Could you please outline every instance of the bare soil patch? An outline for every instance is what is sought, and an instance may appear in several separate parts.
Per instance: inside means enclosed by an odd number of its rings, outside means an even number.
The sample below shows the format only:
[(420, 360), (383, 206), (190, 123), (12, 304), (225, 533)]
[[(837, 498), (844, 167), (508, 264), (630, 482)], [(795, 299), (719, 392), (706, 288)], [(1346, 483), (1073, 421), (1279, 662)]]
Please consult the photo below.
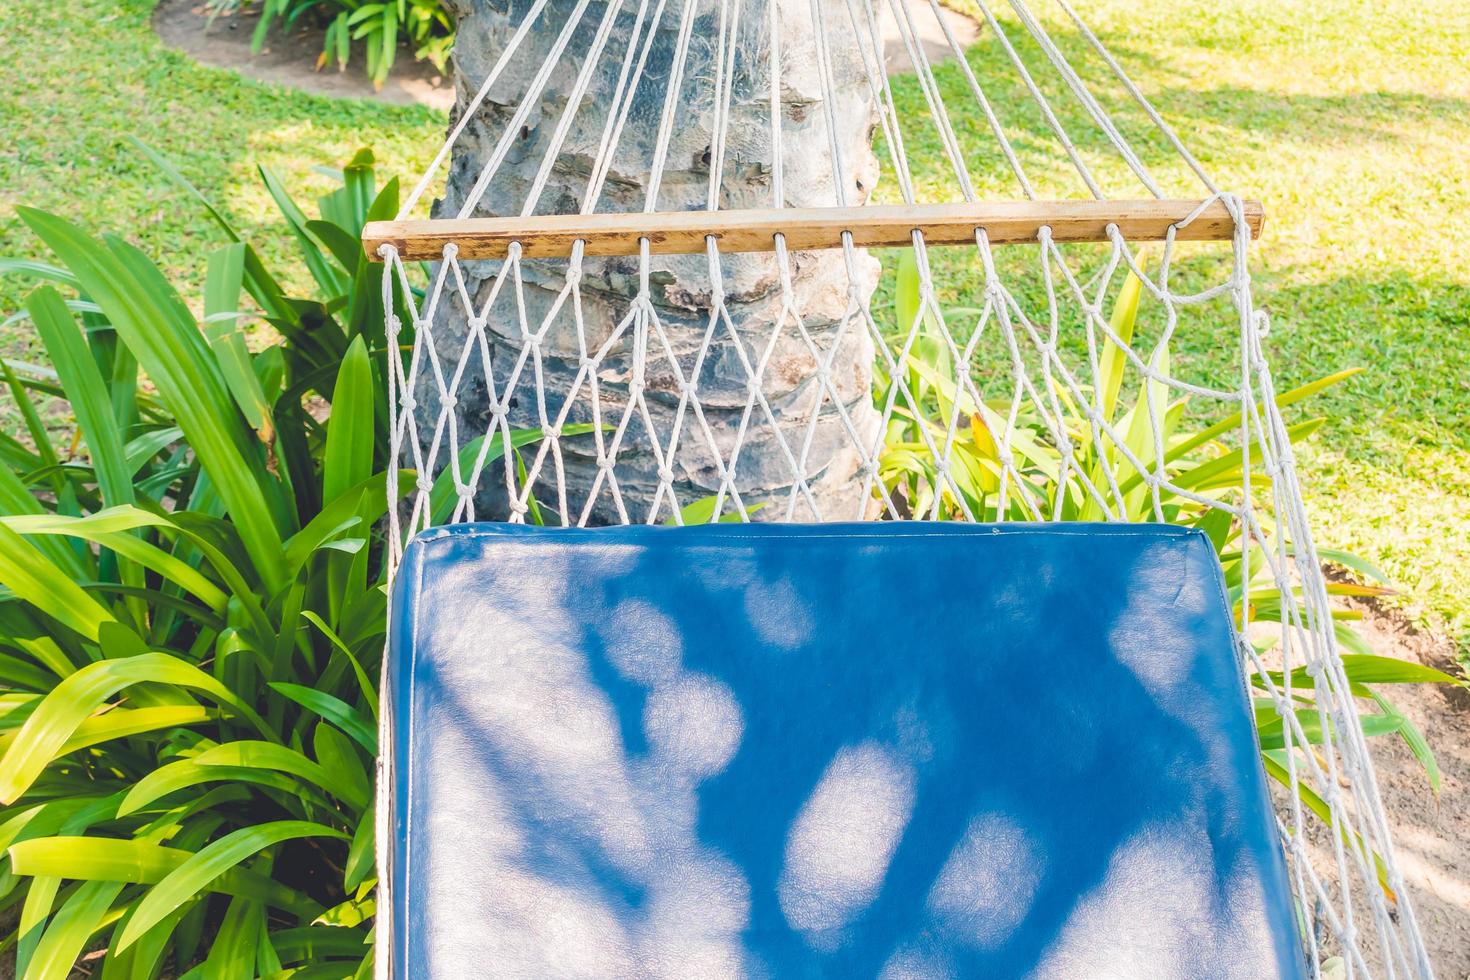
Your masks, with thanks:
[[(288, 31), (273, 24), (260, 53), (251, 53), (251, 40), (258, 23), (258, 9), (211, 18), (199, 0), (160, 0), (153, 14), (153, 28), (165, 43), (207, 65), (233, 70), (252, 79), (278, 84), (329, 97), (373, 99), (401, 105), (421, 104), (446, 113), (454, 103), (453, 82), (427, 62), (415, 62), (408, 51), (401, 51), (382, 90), (375, 90), (364, 69), (362, 57), (351, 60), (344, 71), (332, 65), (319, 70), (315, 67), (322, 48), (322, 28), (307, 22)], [(945, 13), (948, 36), (929, 5), (914, 5), (913, 37), (931, 65), (953, 58), (950, 35), (961, 48), (974, 44), (982, 27), (970, 17), (952, 10)], [(890, 74), (913, 71), (910, 47), (886, 7), (882, 22), (886, 68)]]
[(428, 62), (415, 62), (408, 51), (401, 52), (382, 90), (375, 90), (366, 73), (360, 51), (344, 71), (330, 65), (318, 71), (315, 66), (322, 49), (322, 30), (308, 23), (286, 31), (277, 24), (271, 26), (261, 52), (252, 54), (251, 39), (260, 18), (255, 10), (209, 18), (207, 10), (195, 0), (161, 0), (153, 13), (153, 27), (163, 42), (205, 64), (233, 70), (247, 77), (331, 97), (373, 99), (400, 105), (421, 104), (447, 113), (455, 98), (451, 82)]
[[(1437, 799), (1420, 765), (1401, 739), (1389, 735), (1368, 740), (1381, 793), (1392, 829), (1399, 864), (1408, 883), (1411, 900), (1433, 964), (1441, 980), (1470, 979), (1470, 692), (1463, 687), (1444, 685), (1384, 685), (1381, 692), (1424, 732), (1442, 771), (1442, 789)], [(1365, 613), (1357, 628), (1377, 654), (1417, 662), (1460, 677), (1453, 642), (1415, 627), (1401, 611), (1376, 602), (1356, 602), (1349, 605)]]

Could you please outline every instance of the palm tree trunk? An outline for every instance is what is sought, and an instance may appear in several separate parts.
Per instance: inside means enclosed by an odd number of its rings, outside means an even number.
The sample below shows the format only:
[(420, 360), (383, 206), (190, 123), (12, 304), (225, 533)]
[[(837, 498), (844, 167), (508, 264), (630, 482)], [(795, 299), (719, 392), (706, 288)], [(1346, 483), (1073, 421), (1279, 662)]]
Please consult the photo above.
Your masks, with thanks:
[[(652, 444), (667, 450), (680, 412), (679, 374), (694, 382), (709, 434), (686, 405), (678, 444), (663, 475), (681, 506), (716, 493), (721, 485), (715, 450), (727, 465), (740, 442), (733, 483), (746, 509), (770, 500), (758, 517), (774, 519), (787, 515), (797, 457), (822, 519), (854, 519), (865, 511), (861, 456), (816, 369), (836, 345), (829, 377), (865, 452), (872, 448), (879, 422), (871, 401), (872, 336), (854, 303), (866, 304), (877, 282), (878, 261), (859, 251), (853, 264), (854, 291), (842, 251), (792, 254), (787, 292), (774, 253), (722, 255), (719, 266), (728, 321), (719, 318), (710, 344), (702, 344), (717, 305), (707, 256), (652, 257), (646, 280), (656, 325), (623, 331), (594, 371), (604, 425), (618, 425), (640, 370), (649, 414), (635, 409), (616, 458), (617, 495), (599, 474), (592, 438), (562, 441), (568, 512), (575, 522), (593, 489), (592, 523), (648, 519), (662, 478)], [(819, 0), (831, 49), (832, 105), (824, 104), (810, 0), (743, 0), (737, 30), (731, 30), (737, 0), (694, 0), (695, 20), (683, 70), (675, 65), (684, 2), (668, 0), (595, 205), (597, 212), (642, 211), (648, 202), (655, 148), (671, 77), (681, 78), (656, 211), (705, 208), (717, 157), (716, 120), (721, 36), (736, 47), (724, 154), (717, 191), (719, 208), (773, 207), (774, 152), (770, 129), (771, 3), (780, 21), (783, 206), (865, 204), (878, 175), (870, 140), (877, 115), (844, 2)], [(585, 207), (624, 57), (634, 38), (637, 3), (623, 2), (598, 65), (559, 148), (555, 137), (608, 4), (595, 0), (587, 9), (529, 116), (518, 126), (509, 154), (474, 210), (481, 215), (521, 214), (543, 160), (556, 159), (535, 207), (536, 213), (577, 212)], [(584, 260), (580, 328), (571, 302), (552, 312), (565, 284), (565, 261), (523, 261), (525, 320), (532, 332), (551, 321), (538, 345), (548, 418), (571, 396), (570, 423), (593, 421), (591, 385), (572, 390), (584, 349), (593, 356), (625, 320), (643, 281), (637, 257)], [(456, 215), (575, 11), (575, 0), (552, 0), (455, 147), (445, 195), (435, 215)], [(458, 114), (463, 113), (531, 4), (526, 0), (453, 0), (460, 24), (455, 57)], [(525, 344), (520, 316), (509, 288), (486, 317), (492, 377), (499, 395)], [(485, 431), (493, 412), (478, 353), (457, 396), (464, 439)], [(513, 428), (543, 424), (531, 358), (504, 404)], [(441, 304), (435, 337), (441, 351), (458, 350), (470, 327), (459, 304)], [(484, 304), (500, 263), (467, 263), (469, 293)], [(505, 515), (505, 481), (500, 470), (487, 474), (480, 512)], [(770, 344), (772, 350), (759, 386), (770, 408), (750, 404), (751, 373)], [(834, 117), (846, 194), (836, 187), (827, 119)], [(807, 494), (799, 492), (791, 517), (814, 518)], [(543, 481), (536, 492), (544, 508), (558, 503)], [(671, 513), (667, 492), (658, 505), (660, 520)], [(555, 479), (549, 459), (541, 480)]]

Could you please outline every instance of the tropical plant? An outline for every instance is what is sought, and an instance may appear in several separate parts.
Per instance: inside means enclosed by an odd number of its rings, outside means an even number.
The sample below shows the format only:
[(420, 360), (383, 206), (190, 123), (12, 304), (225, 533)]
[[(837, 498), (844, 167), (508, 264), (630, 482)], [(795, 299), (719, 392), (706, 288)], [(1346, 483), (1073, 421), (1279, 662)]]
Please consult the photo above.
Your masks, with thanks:
[[(1253, 441), (1247, 452), (1229, 440), (1240, 433), (1239, 411), (1217, 420), (1199, 420), (1189, 413), (1189, 400), (1158, 380), (1138, 386), (1130, 404), (1125, 397), (1127, 355), (1110, 336), (1101, 346), (1095, 411), (1121, 441), (1098, 435), (1074, 393), (1054, 379), (1050, 388), (1072, 457), (1065, 463), (1059, 436), (1033, 408), (1012, 414), (1012, 399), (978, 400), (958, 381), (955, 353), (931, 304), (923, 304), (915, 255), (906, 251), (899, 261), (895, 285), (896, 329), (889, 335), (890, 357), (879, 358), (876, 404), (894, 405), (878, 464), (887, 497), (912, 516), (970, 520), (1163, 521), (1204, 530), (1216, 549), (1237, 621), (1248, 603), (1251, 621), (1281, 623), (1289, 605), (1271, 574), (1261, 536), (1272, 541), (1278, 532), (1271, 514), (1258, 512), (1259, 535), (1249, 535), (1225, 506), (1239, 494), (1247, 472), (1258, 495), (1268, 495), (1272, 479), (1261, 467), (1263, 453)], [(1375, 655), (1350, 623), (1362, 614), (1342, 607), (1332, 613), (1346, 677), (1358, 696), (1375, 707), (1359, 715), (1366, 735), (1399, 735), (1421, 763), (1436, 794), (1440, 786), (1440, 770), (1422, 732), (1377, 689), (1377, 684), (1458, 681), (1427, 666)], [(1290, 787), (1283, 721), (1270, 697), (1261, 696), (1253, 705), (1262, 760), (1268, 775)], [(1392, 594), (1384, 575), (1365, 560), (1339, 549), (1317, 548), (1320, 556), (1367, 579), (1367, 584), (1330, 580), (1326, 590), (1334, 597), (1371, 597)], [(1123, 345), (1132, 341), (1144, 290), (1131, 273), (1118, 293), (1108, 326)], [(1301, 728), (1311, 744), (1320, 744), (1325, 735), (1305, 668), (1295, 669), (1290, 686)], [(1278, 408), (1295, 405), (1359, 372), (1346, 368), (1277, 396)], [(1158, 410), (1162, 459), (1169, 480), (1158, 483), (1158, 498), (1141, 470), (1157, 463), (1150, 401)], [(1306, 807), (1330, 823), (1329, 807), (1309, 786), (1297, 785)], [(1292, 443), (1310, 437), (1325, 421), (1314, 417), (1286, 428)], [(1264, 693), (1270, 680), (1281, 686), (1283, 675), (1252, 672), (1251, 685)], [(1168, 351), (1163, 348), (1153, 366), (1160, 376), (1170, 377)], [(942, 477), (939, 462), (948, 446), (952, 483)], [(1262, 655), (1278, 642), (1271, 637), (1251, 640)], [(954, 308), (944, 318), (951, 322), (981, 311)], [(890, 362), (906, 369), (897, 380), (884, 368)], [(1011, 466), (1002, 464), (1000, 441), (1009, 445)], [(1300, 586), (1292, 585), (1293, 599), (1302, 602)]]
[[(60, 261), (10, 263), (7, 269), (50, 280), (30, 293), (26, 306), (55, 374), (25, 377), (6, 362), (4, 375), (28, 428), (27, 438), (0, 437), (0, 861), (0, 909), (17, 907), (5, 940), (21, 977), (63, 978), (83, 953), (104, 943), (101, 978), (154, 977), (167, 964), (189, 976), (360, 976), (369, 973), (374, 881), (372, 791), (377, 742), (375, 677), (384, 637), (384, 570), (375, 527), (386, 511), (387, 411), (382, 395), (390, 356), (383, 334), (382, 265), (367, 262), (358, 239), (364, 221), (397, 211), (398, 182), (377, 186), (372, 155), (364, 150), (343, 169), (340, 187), (318, 201), (319, 218), (308, 220), (269, 171), (260, 171), (317, 286), (314, 297), (292, 297), (214, 207), (203, 204), (231, 241), (210, 254), (197, 316), (146, 255), (117, 236), (94, 237), (59, 217), (24, 208), (19, 215)], [(55, 441), (34, 395), (66, 399), (76, 434)], [(247, 295), (279, 340), (252, 352), (242, 330)], [(434, 508), (442, 521), (456, 498), (447, 478), (433, 489)]]
[[(397, 57), (401, 43), (407, 43), (416, 59), (431, 61), (440, 72), (445, 72), (455, 37), (455, 21), (443, 0), (386, 0), (370, 2), (363, 0), (260, 0), (260, 17), (252, 37), (252, 52), (260, 52), (274, 24), (287, 31), (300, 25), (304, 17), (324, 22), (323, 48), (317, 62), (318, 69), (334, 63), (340, 68), (348, 66), (354, 46), (361, 46), (366, 60), (366, 72), (376, 88), (383, 85)], [(250, 5), (251, 0), (209, 0), (211, 14), (229, 13)]]

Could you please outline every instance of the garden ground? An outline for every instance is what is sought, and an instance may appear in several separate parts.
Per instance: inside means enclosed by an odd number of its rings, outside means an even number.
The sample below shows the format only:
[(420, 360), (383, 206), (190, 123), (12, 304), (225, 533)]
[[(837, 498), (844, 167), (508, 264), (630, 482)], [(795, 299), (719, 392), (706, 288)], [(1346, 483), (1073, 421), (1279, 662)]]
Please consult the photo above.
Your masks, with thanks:
[[(1224, 186), (1267, 201), (1271, 220), (1255, 258), (1258, 295), (1273, 314), (1270, 352), (1284, 388), (1352, 364), (1368, 369), (1315, 404), (1331, 421), (1302, 453), (1305, 486), (1320, 541), (1355, 551), (1382, 567), (1403, 590), (1397, 617), (1378, 617), (1369, 632), (1427, 630), (1438, 638), (1415, 653), (1439, 661), (1470, 641), (1470, 259), (1462, 215), (1470, 212), (1470, 71), (1470, 27), (1459, 0), (1328, 0), (1308, 5), (1255, 0), (1091, 0), (1077, 5)], [(0, 33), (10, 44), (0, 70), (0, 257), (33, 256), (40, 250), (12, 213), (18, 203), (54, 210), (135, 240), (182, 282), (200, 281), (205, 247), (219, 236), (197, 207), (140, 158), (124, 137), (136, 135), (171, 157), (280, 267), (288, 249), (254, 167), (266, 163), (294, 187), (328, 186), (311, 168), (341, 164), (358, 146), (373, 146), (386, 173), (414, 174), (438, 145), (444, 121), (433, 109), (319, 97), (250, 81), (168, 50), (149, 29), (153, 0), (24, 0), (0, 6)], [(1470, 975), (1463, 909), (1470, 905), (1470, 879), (1450, 823), (1470, 775), (1470, 732), (1464, 703), (1427, 690), (1404, 705), (1446, 759), (1446, 803), (1433, 803), (1396, 746), (1385, 752), (1385, 788), (1413, 805), (1396, 807), (1411, 877), (1461, 918), (1425, 921), (1441, 953), (1461, 956), (1440, 966), (1449, 977)], [(26, 324), (0, 327), (0, 352), (23, 360), (33, 358)], [(25, 283), (0, 278), (0, 321), (19, 308)]]

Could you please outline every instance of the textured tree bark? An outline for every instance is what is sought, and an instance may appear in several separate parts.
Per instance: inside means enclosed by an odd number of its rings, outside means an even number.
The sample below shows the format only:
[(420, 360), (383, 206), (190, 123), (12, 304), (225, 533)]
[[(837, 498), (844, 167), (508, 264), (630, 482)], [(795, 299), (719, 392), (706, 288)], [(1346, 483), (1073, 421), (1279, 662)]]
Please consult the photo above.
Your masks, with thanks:
[[(647, 519), (661, 477), (650, 439), (667, 451), (681, 396), (671, 357), (694, 383), (717, 451), (729, 463), (749, 403), (750, 371), (776, 336), (760, 385), (776, 418), (774, 428), (758, 403), (750, 414), (734, 480), (746, 507), (769, 500), (758, 518), (781, 518), (795, 477), (788, 453), (801, 457), (813, 409), (821, 406), (803, 469), (824, 519), (854, 519), (864, 511), (860, 458), (847, 428), (816, 378), (818, 363), (837, 345), (830, 376), (862, 443), (871, 448), (880, 423), (871, 401), (872, 338), (862, 315), (848, 316), (856, 301), (865, 306), (877, 282), (878, 261), (858, 251), (851, 278), (842, 251), (791, 254), (789, 295), (783, 289), (776, 254), (722, 255), (719, 265), (728, 322), (720, 318), (706, 357), (697, 356), (718, 302), (706, 256), (654, 256), (648, 274), (651, 307), (661, 329), (624, 330), (598, 367), (596, 381), (604, 424), (617, 425), (631, 396), (640, 337), (646, 338), (642, 381), (650, 418), (635, 410), (616, 461), (617, 484), (627, 509), (620, 513), (605, 482), (592, 509), (593, 523)], [(727, 141), (717, 192), (721, 209), (773, 207), (773, 144), (770, 131), (770, 3), (781, 21), (783, 206), (803, 207), (864, 204), (879, 174), (871, 143), (877, 113), (844, 3), (818, 0), (832, 53), (833, 105), (824, 105), (811, 0), (745, 0), (740, 6)], [(623, 3), (583, 98), (569, 105), (607, 5), (591, 2), (560, 58), (551, 53), (576, 7), (574, 0), (553, 0), (469, 124), (454, 151), (444, 198), (435, 205), (435, 216), (457, 215), (543, 65), (555, 60), (547, 86), (514, 135), (507, 158), (474, 209), (475, 216), (520, 214), (567, 111), (574, 114), (533, 211), (540, 214), (583, 210), (626, 51), (633, 40), (636, 3)], [(570, 301), (554, 312), (568, 266), (560, 260), (523, 261), (525, 316), (532, 332), (550, 320), (539, 346), (547, 412), (553, 419), (572, 388), (584, 351), (594, 356), (625, 319), (641, 284), (638, 258), (585, 259), (579, 288), (584, 334), (580, 337)], [(696, 20), (680, 82), (667, 161), (654, 210), (706, 208), (714, 159), (721, 4), (729, 0), (695, 0)], [(594, 209), (603, 213), (646, 209), (657, 136), (674, 67), (683, 2), (669, 0)], [(531, 5), (525, 0), (454, 0), (460, 28), (455, 52), (458, 119)], [(668, 470), (681, 505), (716, 493), (720, 481), (708, 437), (688, 410)], [(525, 345), (513, 293), (506, 288), (486, 319), (497, 396)], [(569, 512), (575, 521), (598, 475), (591, 438), (563, 441)], [(485, 431), (492, 402), (478, 355), (457, 394), (463, 439)], [(532, 360), (526, 362), (517, 388), (505, 400), (513, 428), (541, 426)], [(458, 303), (441, 303), (434, 327), (439, 351), (459, 351), (469, 326)], [(465, 263), (477, 310), (487, 299), (500, 262)], [(486, 474), (480, 511), (503, 517), (506, 490), (499, 470)], [(569, 422), (592, 422), (589, 386), (576, 392)], [(836, 186), (827, 121), (830, 107), (846, 188)], [(813, 519), (811, 509), (800, 496), (794, 519)], [(815, 357), (791, 313), (795, 313), (817, 350)], [(556, 503), (552, 494), (537, 492), (543, 506)]]

